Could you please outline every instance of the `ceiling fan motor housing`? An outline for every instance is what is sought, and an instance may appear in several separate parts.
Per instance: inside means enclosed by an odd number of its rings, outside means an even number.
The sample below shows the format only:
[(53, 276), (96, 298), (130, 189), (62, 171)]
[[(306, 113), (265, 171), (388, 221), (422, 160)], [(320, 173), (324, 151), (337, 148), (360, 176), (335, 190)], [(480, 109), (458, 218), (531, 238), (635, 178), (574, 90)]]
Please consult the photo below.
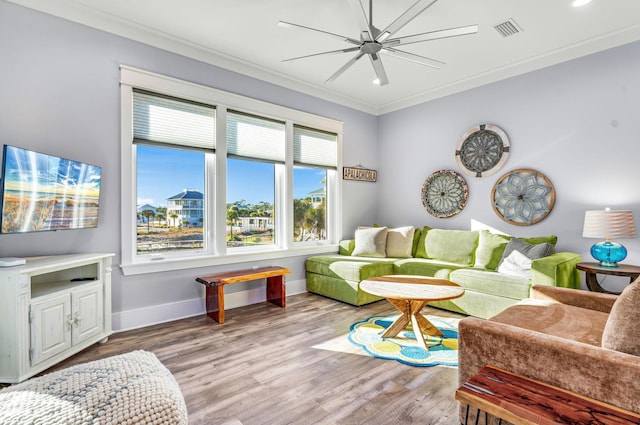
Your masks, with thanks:
[(383, 47), (380, 43), (373, 41), (369, 41), (371, 42), (365, 42), (361, 45), (360, 50), (362, 53), (367, 54), (375, 54), (379, 52)]

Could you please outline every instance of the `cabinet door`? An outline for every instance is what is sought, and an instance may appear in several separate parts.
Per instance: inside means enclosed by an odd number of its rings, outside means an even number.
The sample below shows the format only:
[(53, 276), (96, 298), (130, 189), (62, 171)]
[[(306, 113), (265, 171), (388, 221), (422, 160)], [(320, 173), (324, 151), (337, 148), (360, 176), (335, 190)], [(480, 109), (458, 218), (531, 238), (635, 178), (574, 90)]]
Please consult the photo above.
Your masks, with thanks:
[(68, 349), (72, 343), (71, 329), (72, 325), (71, 306), (71, 298), (68, 293), (50, 297), (43, 300), (34, 300), (31, 305), (32, 322), (31, 325), (32, 354), (31, 364), (35, 365), (47, 359)]
[(104, 329), (104, 310), (103, 287), (101, 283), (84, 286), (78, 289), (74, 289), (71, 295), (74, 326), (72, 328), (72, 338), (73, 344), (79, 343), (91, 337), (101, 333)]

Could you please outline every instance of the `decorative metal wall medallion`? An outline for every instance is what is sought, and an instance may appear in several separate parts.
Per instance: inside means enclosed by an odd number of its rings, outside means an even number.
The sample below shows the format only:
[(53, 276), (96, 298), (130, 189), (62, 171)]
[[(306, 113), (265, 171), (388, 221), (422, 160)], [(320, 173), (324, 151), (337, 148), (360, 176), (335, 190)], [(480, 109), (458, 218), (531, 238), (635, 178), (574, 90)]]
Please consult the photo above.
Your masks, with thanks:
[(515, 225), (524, 226), (536, 224), (545, 218), (553, 209), (555, 202), (555, 191), (551, 182), (544, 174), (532, 169), (515, 169), (501, 176), (494, 186), (491, 194), (492, 198), (492, 206), (496, 214), (505, 221)]
[(482, 124), (467, 131), (461, 138), (457, 146), (455, 155), (459, 166), (465, 174), (475, 177), (485, 177), (495, 173), (503, 166), (509, 156), (510, 145), (508, 137), (504, 131), (496, 126), (488, 124)]
[(466, 182), (462, 176), (456, 172), (451, 170), (439, 170), (430, 175), (424, 182), (421, 193), (421, 197), (424, 208), (432, 215), (439, 218), (446, 218), (451, 217), (461, 212), (466, 205), (468, 198), (468, 187)]

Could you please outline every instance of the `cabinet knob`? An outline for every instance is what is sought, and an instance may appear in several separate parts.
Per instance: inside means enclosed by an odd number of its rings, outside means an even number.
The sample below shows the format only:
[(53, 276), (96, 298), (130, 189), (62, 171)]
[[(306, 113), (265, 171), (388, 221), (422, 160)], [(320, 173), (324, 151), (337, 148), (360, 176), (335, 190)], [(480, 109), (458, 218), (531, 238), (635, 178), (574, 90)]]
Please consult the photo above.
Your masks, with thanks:
[(66, 318), (66, 321), (67, 329), (71, 329), (74, 323), (74, 319), (71, 314), (68, 314)]

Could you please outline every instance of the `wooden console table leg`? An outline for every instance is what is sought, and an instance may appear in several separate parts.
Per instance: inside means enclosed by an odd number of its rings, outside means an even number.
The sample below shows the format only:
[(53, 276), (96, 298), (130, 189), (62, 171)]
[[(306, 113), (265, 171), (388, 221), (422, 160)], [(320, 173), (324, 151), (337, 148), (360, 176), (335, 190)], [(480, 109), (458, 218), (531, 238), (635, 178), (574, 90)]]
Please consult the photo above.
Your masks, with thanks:
[(286, 290), (285, 277), (281, 275), (279, 276), (274, 276), (266, 278), (266, 297), (267, 301), (284, 308), (286, 305)]
[(224, 285), (211, 285), (206, 287), (206, 303), (207, 315), (214, 319), (219, 323), (224, 323)]

